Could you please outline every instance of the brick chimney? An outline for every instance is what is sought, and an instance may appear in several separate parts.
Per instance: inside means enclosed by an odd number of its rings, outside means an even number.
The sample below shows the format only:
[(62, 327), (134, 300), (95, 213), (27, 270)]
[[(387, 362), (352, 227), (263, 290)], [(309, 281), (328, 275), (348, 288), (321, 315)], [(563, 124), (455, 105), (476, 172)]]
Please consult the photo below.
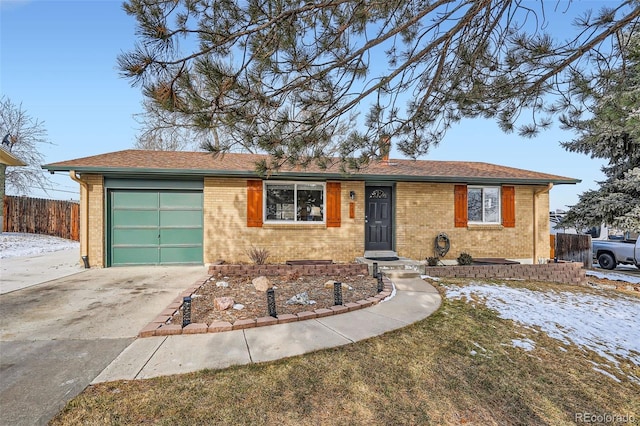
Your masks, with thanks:
[(381, 152), (382, 156), (382, 161), (381, 159), (382, 164), (387, 165), (389, 165), (389, 156), (391, 148), (390, 136), (385, 136), (381, 138), (380, 145)]

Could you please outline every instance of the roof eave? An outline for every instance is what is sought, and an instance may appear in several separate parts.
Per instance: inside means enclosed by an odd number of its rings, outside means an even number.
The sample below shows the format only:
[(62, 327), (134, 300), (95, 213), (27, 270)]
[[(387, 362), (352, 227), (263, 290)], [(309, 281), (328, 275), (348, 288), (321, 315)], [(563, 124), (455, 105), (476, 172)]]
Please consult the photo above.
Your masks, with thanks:
[[(471, 184), (508, 184), (531, 185), (545, 185), (551, 183), (555, 185), (566, 184), (576, 184), (582, 181), (578, 179), (558, 179), (498, 177), (464, 176), (427, 176), (382, 174), (351, 174), (312, 172), (287, 171), (285, 172), (275, 172), (267, 176), (267, 179), (342, 180), (351, 180), (393, 182), (401, 181), (408, 182), (466, 183)], [(226, 177), (249, 178), (263, 178), (255, 171), (242, 171), (190, 169), (126, 168), (82, 167), (65, 166), (50, 164), (41, 167), (51, 172), (69, 172), (73, 170), (78, 173), (101, 174), (114, 177), (118, 176), (135, 177), (163, 177), (179, 175), (181, 177)]]

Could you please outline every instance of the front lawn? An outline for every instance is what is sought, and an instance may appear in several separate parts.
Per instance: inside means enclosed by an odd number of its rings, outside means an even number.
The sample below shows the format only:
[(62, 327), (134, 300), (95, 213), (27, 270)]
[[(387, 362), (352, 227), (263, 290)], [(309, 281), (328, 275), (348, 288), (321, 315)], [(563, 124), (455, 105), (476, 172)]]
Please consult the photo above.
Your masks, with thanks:
[[(604, 357), (596, 351), (552, 338), (544, 332), (501, 317), (478, 298), (473, 301), (443, 298), (442, 307), (430, 317), (406, 328), (358, 343), (274, 362), (144, 380), (108, 382), (89, 387), (65, 407), (50, 424), (57, 425), (149, 424), (172, 425), (257, 425), (261, 424), (292, 425), (566, 425), (597, 419), (594, 415), (613, 421), (606, 424), (640, 424), (640, 365), (634, 364), (640, 355), (635, 353), (633, 361), (617, 355)], [(560, 289), (578, 294), (596, 294), (615, 302), (620, 293), (541, 283), (507, 283), (508, 286), (553, 292)], [(436, 285), (443, 295), (449, 286), (467, 287), (471, 280), (444, 280)], [(624, 371), (628, 377), (614, 377), (605, 371)], [(513, 342), (528, 342), (524, 346)]]

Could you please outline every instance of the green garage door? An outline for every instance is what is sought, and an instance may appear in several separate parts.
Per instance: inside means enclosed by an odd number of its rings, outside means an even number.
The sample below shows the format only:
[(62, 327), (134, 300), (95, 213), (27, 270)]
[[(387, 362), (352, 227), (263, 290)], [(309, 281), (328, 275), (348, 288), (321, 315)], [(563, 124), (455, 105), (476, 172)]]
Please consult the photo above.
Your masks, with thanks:
[(149, 264), (201, 264), (203, 260), (203, 217), (202, 208), (203, 200), (201, 191), (182, 191), (112, 190), (108, 193), (110, 198), (109, 243), (109, 262), (110, 266)]

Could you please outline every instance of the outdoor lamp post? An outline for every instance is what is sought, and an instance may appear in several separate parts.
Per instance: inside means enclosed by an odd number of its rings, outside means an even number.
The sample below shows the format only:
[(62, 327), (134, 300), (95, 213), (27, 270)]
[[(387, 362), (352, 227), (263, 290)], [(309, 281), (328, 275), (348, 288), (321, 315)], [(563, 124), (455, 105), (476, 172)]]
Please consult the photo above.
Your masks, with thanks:
[(276, 306), (275, 297), (275, 290), (272, 288), (270, 288), (266, 291), (267, 299), (268, 315), (272, 317), (277, 318)]
[(343, 304), (342, 293), (342, 283), (340, 282), (334, 282), (334, 304), (337, 305), (341, 305)]
[(190, 324), (191, 322), (191, 306), (192, 298), (189, 296), (187, 296), (183, 298), (183, 306), (182, 304), (183, 312), (183, 319), (182, 326), (183, 328)]

